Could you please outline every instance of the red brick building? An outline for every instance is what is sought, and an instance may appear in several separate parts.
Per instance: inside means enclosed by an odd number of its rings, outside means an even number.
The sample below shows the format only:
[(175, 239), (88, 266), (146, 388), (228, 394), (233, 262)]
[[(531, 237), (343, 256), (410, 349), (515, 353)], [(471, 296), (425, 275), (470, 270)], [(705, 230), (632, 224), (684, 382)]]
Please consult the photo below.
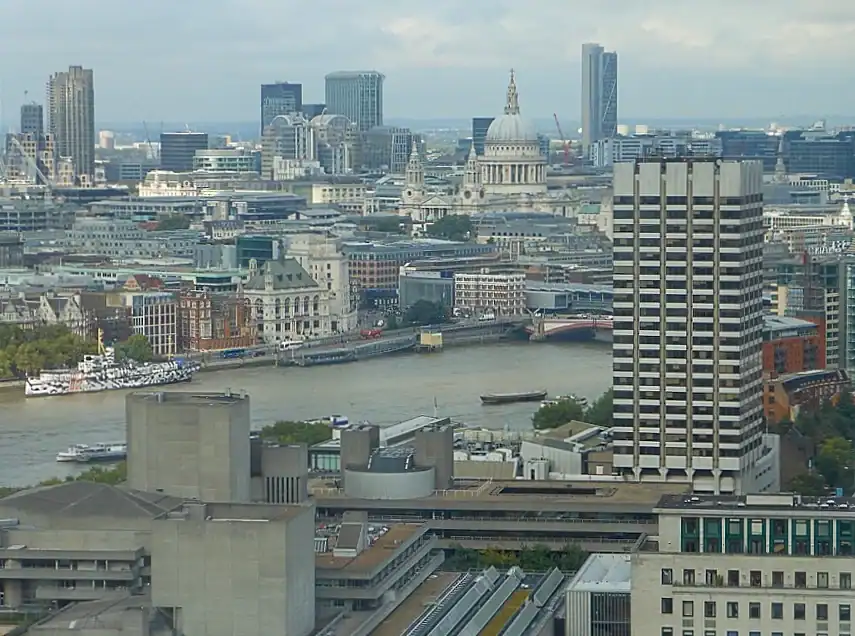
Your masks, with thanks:
[(825, 355), (824, 326), (811, 321), (781, 316), (765, 316), (762, 353), (764, 375), (771, 378), (801, 372), (825, 369), (826, 364)]

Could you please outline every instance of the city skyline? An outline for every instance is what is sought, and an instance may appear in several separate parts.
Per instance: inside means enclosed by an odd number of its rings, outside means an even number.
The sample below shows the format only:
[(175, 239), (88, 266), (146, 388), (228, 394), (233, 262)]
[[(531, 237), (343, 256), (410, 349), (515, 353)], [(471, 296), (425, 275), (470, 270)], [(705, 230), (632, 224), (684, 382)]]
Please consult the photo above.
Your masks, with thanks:
[[(855, 97), (855, 88), (838, 81), (855, 46), (847, 35), (855, 26), (855, 8), (840, 0), (819, 0), (808, 6), (793, 0), (761, 1), (748, 6), (727, 0), (712, 7), (688, 7), (673, 0), (658, 0), (653, 7), (618, 0), (605, 9), (578, 2), (558, 3), (534, 0), (524, 7), (497, 1), (488, 13), (447, 0), (400, 3), (392, 8), (378, 2), (364, 2), (355, 15), (341, 0), (326, 0), (308, 7), (299, 22), (287, 19), (289, 9), (252, 1), (206, 3), (202, 14), (196, 1), (176, 5), (157, 0), (143, 6), (125, 2), (111, 5), (85, 0), (70, 7), (38, 0), (31, 4), (11, 7), (0, 33), (12, 50), (27, 50), (26, 64), (7, 67), (2, 78), (3, 125), (14, 123), (21, 103), (42, 100), (45, 79), (58, 68), (79, 64), (96, 72), (98, 121), (250, 121), (257, 117), (259, 84), (281, 80), (303, 83), (306, 102), (323, 102), (325, 74), (340, 70), (376, 69), (386, 75), (385, 106), (388, 118), (462, 118), (500, 113), (508, 68), (517, 68), (523, 115), (536, 119), (556, 112), (566, 120), (578, 121), (581, 44), (593, 40), (620, 54), (621, 124), (644, 118), (731, 118), (842, 115)], [(62, 33), (26, 18), (42, 8), (64, 25)], [(305, 24), (323, 25), (307, 38)]]

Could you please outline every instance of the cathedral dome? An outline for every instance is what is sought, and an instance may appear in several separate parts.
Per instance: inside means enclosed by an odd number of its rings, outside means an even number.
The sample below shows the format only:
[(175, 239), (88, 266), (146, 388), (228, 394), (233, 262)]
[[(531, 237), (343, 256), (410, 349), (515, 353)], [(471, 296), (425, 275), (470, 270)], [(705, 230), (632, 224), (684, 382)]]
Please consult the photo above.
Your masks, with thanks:
[(497, 118), (490, 124), (484, 141), (498, 143), (531, 142), (538, 142), (538, 134), (532, 123), (522, 117), (520, 113), (519, 104), (514, 72), (512, 70), (507, 95), (507, 103), (503, 115)]

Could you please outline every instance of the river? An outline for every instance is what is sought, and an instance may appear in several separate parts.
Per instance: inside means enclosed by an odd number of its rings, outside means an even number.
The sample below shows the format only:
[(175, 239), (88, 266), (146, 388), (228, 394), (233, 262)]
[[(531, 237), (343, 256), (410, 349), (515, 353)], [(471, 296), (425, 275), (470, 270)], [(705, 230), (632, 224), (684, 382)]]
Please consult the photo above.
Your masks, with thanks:
[[(345, 414), (352, 422), (366, 420), (383, 427), (422, 414), (433, 414), (435, 400), (437, 413), (466, 423), (495, 429), (531, 427), (530, 418), (538, 404), (528, 403), (482, 407), (478, 396), (484, 393), (546, 389), (552, 394), (573, 393), (594, 399), (610, 386), (612, 371), (611, 346), (599, 343), (538, 343), (516, 342), (449, 349), (437, 354), (394, 356), (341, 365), (300, 368), (259, 367), (198, 374), (192, 384), (192, 391), (246, 391), (250, 396), (253, 428), (258, 428), (279, 419), (300, 420), (335, 414)], [(0, 393), (0, 486), (27, 485), (55, 476), (63, 477), (80, 470), (73, 465), (55, 463), (56, 453), (75, 443), (98, 443), (124, 440), (125, 391), (25, 399), (22, 392)], [(175, 390), (190, 390), (185, 384)]]

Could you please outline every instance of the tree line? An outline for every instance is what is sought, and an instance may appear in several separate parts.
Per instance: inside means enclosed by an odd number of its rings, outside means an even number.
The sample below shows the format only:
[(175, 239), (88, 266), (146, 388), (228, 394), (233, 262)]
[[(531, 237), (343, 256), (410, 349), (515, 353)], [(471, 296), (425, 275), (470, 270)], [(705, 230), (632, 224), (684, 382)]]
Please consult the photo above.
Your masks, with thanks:
[(7, 378), (21, 377), (48, 368), (60, 368), (74, 365), (82, 359), (84, 355), (96, 353), (97, 345), (75, 334), (64, 325), (51, 325), (37, 326), (31, 329), (25, 329), (18, 325), (0, 324), (0, 377)]
[[(60, 484), (79, 481), (83, 481), (113, 485), (117, 485), (127, 480), (127, 463), (123, 461), (111, 466), (94, 466), (89, 468), (77, 476), (68, 476), (63, 479), (55, 477), (39, 482), (35, 487), (56, 485)], [(4, 487), (0, 486), (0, 499), (23, 490), (33, 487), (34, 486), (22, 487)]]
[(565, 572), (577, 571), (589, 555), (576, 544), (567, 544), (559, 551), (553, 551), (548, 547), (540, 544), (529, 546), (524, 546), (518, 551), (489, 548), (481, 550), (465, 548), (457, 544), (446, 550), (446, 559), (442, 568), (451, 571), (465, 571), (495, 567), (499, 569), (507, 569), (516, 565), (526, 572), (544, 572), (556, 568)]

